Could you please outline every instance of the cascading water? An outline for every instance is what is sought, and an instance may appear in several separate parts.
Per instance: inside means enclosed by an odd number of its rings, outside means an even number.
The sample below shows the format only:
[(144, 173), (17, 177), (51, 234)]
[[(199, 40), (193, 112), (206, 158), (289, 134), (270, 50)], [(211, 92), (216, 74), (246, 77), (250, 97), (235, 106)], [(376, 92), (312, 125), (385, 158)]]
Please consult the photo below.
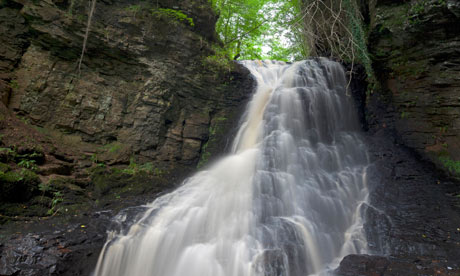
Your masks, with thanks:
[(345, 94), (346, 80), (342, 66), (325, 58), (294, 63), (249, 61), (243, 62), (257, 80), (257, 89), (248, 107), (233, 146), (233, 152), (206, 170), (197, 173), (176, 190), (155, 200), (135, 223), (126, 230), (111, 234), (100, 256), (95, 272), (99, 276), (148, 276), (296, 276), (322, 273), (335, 265), (347, 254), (366, 252), (366, 241), (363, 233), (360, 207), (367, 197), (366, 179), (367, 155), (365, 146), (360, 137), (351, 101)]

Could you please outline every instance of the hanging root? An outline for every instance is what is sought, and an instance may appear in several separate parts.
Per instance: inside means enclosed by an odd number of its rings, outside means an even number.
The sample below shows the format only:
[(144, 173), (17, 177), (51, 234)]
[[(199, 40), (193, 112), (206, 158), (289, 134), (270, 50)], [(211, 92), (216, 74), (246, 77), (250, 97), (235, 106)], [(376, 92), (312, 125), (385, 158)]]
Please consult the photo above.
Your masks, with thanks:
[(301, 30), (303, 39), (304, 47), (308, 49), (311, 55), (316, 56), (327, 56), (337, 60), (346, 62), (351, 64), (351, 71), (348, 72), (349, 78), (347, 86), (347, 91), (350, 85), (355, 63), (358, 62), (363, 64), (369, 77), (373, 79), (373, 73), (367, 48), (365, 34), (362, 25), (362, 16), (357, 5), (355, 0), (303, 0), (300, 10), (300, 18), (296, 20), (297, 28)]
[(88, 18), (87, 25), (83, 42), (82, 50), (80, 58), (78, 64), (78, 75), (80, 75), (81, 71), (81, 66), (82, 62), (86, 49), (87, 42), (91, 25), (91, 23), (95, 8), (97, 0), (91, 0), (90, 8)]

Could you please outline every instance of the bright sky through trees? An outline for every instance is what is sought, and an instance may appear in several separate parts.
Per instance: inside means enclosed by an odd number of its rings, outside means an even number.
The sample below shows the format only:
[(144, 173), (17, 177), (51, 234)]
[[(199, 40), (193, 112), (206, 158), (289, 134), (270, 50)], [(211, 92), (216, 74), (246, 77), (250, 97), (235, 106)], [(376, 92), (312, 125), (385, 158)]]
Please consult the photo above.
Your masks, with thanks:
[(224, 45), (224, 48), (229, 58), (234, 59), (272, 59), (289, 61), (302, 58), (305, 55), (301, 49), (298, 37), (295, 35), (299, 33), (295, 31), (296, 14), (298, 14), (298, 0), (287, 1), (279, 0), (212, 0), (213, 7), (217, 10), (220, 16), (216, 27), (219, 35)]

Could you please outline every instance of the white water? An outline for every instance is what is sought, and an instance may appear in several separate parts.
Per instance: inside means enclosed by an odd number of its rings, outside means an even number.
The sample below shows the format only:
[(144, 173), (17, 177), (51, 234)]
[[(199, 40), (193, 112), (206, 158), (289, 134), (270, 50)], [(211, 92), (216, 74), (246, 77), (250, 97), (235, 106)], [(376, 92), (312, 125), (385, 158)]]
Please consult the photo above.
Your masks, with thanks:
[(257, 90), (248, 106), (233, 146), (233, 153), (204, 171), (197, 173), (176, 190), (159, 198), (147, 206), (144, 214), (126, 231), (112, 232), (100, 256), (94, 275), (100, 276), (247, 276), (296, 276), (323, 273), (336, 265), (346, 254), (366, 252), (366, 241), (363, 233), (360, 207), (367, 197), (366, 179), (367, 155), (365, 147), (360, 137), (351, 101), (345, 94), (346, 81), (342, 67), (337, 63), (324, 59), (301, 61), (290, 65), (280, 62), (244, 62), (257, 80)]

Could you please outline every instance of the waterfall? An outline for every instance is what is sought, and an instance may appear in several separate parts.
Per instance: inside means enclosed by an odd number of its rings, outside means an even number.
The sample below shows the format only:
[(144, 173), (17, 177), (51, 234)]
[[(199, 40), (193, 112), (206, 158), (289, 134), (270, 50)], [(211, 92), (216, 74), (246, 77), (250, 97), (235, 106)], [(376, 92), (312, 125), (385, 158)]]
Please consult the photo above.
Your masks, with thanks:
[[(345, 95), (346, 79), (341, 64), (321, 58), (288, 64), (281, 62), (245, 61), (244, 65), (249, 69), (257, 82), (257, 88), (244, 114), (230, 154), (205, 170), (193, 175), (174, 191), (159, 198), (144, 207), (145, 211), (127, 229), (112, 232), (100, 255), (95, 272), (97, 276), (267, 276), (299, 276), (325, 273), (336, 265), (345, 255), (367, 251), (360, 206), (367, 200), (366, 175), (368, 160), (366, 148), (360, 136), (356, 117), (350, 98)], [(121, 222), (127, 218), (122, 214), (117, 217)]]

